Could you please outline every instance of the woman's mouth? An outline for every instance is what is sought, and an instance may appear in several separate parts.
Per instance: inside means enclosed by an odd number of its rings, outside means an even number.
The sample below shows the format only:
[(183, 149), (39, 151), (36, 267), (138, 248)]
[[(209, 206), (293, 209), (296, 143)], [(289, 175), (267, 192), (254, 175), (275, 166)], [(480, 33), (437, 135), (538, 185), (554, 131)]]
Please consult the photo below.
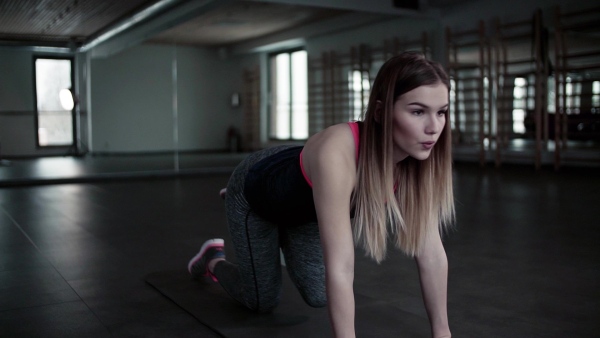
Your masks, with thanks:
[(436, 144), (435, 143), (434, 141), (430, 141), (428, 142), (423, 142), (421, 143), (422, 145), (425, 149), (429, 149), (434, 148), (432, 147)]

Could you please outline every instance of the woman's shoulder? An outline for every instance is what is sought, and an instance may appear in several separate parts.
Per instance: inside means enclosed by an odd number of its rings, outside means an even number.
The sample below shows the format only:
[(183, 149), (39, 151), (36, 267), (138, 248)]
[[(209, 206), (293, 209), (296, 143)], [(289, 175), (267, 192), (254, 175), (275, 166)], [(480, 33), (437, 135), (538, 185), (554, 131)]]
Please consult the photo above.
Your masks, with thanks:
[(307, 141), (304, 147), (304, 161), (307, 167), (313, 167), (319, 163), (327, 163), (332, 165), (346, 163), (353, 163), (355, 147), (352, 132), (347, 123), (340, 123), (329, 127), (314, 135)]
[(349, 125), (349, 123), (341, 123), (333, 125), (326, 128), (309, 139), (309, 141), (317, 141), (321, 142), (326, 141), (342, 141), (342, 142), (346, 140), (350, 137), (352, 137), (352, 130)]
[(329, 127), (311, 137), (307, 142), (304, 148), (303, 165), (307, 175), (313, 183), (313, 187), (317, 186), (331, 188), (336, 185), (344, 186), (353, 187), (356, 170), (355, 158), (355, 148), (352, 131), (347, 123), (340, 123)]
[(314, 135), (306, 142), (305, 147), (306, 151), (311, 153), (318, 152), (342, 151), (347, 148), (347, 149), (352, 150), (354, 146), (352, 130), (347, 123), (341, 123), (330, 126), (318, 133)]

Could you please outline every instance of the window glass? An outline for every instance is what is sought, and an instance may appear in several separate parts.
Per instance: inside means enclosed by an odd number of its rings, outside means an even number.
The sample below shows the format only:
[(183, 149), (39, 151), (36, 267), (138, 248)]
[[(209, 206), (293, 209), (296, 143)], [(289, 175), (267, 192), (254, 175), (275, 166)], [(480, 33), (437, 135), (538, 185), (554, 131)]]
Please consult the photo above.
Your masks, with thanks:
[(270, 103), (269, 126), (269, 134), (272, 139), (287, 140), (291, 139), (299, 140), (308, 138), (308, 101), (307, 68), (307, 53), (303, 50), (298, 51), (284, 52), (271, 56), (270, 61)]

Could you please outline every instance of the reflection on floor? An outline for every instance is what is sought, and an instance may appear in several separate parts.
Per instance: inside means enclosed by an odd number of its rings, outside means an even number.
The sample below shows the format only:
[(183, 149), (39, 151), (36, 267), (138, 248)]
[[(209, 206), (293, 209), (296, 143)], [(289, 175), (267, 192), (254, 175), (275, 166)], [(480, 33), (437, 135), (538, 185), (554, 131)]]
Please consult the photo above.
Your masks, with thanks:
[[(487, 163), (495, 163), (498, 161), (503, 164), (517, 164), (534, 165), (536, 160), (536, 144), (535, 139), (515, 138), (507, 140), (505, 144), (497, 152), (497, 141), (485, 138), (483, 144), (483, 155), (480, 154), (482, 145), (476, 139), (464, 140), (458, 144), (453, 145), (453, 156), (455, 160), (470, 162), (479, 162), (482, 155)], [(558, 158), (555, 152), (556, 148), (555, 142), (551, 139), (546, 143), (542, 142), (540, 145), (540, 165), (552, 167), (557, 163), (562, 167), (582, 166), (600, 168), (600, 142), (591, 140), (585, 141), (576, 141), (568, 140), (559, 151)]]
[[(223, 205), (217, 191), (226, 183), (229, 173), (217, 171), (179, 177), (111, 181), (107, 180), (66, 184), (14, 186), (0, 189), (0, 337), (217, 337), (214, 333), (144, 283), (144, 276), (153, 272), (185, 268), (188, 258), (194, 254), (204, 239), (219, 235), (227, 239)], [(508, 166), (498, 169), (458, 163), (455, 178), (458, 219), (455, 230), (445, 240), (450, 266), (449, 291), (449, 313), (454, 337), (593, 337), (600, 332), (598, 317), (600, 305), (600, 265), (598, 196), (600, 192), (600, 177), (593, 169), (571, 169), (558, 173), (548, 170), (537, 172), (530, 167)], [(415, 320), (407, 321), (411, 332), (420, 332), (415, 337), (429, 337), (426, 315), (422, 303), (414, 262), (394, 250), (380, 267), (357, 253), (355, 288), (363, 295), (380, 299), (382, 303), (393, 306)], [(282, 328), (277, 336), (295, 338), (293, 328)], [(370, 325), (357, 317), (357, 326)], [(323, 337), (330, 331), (323, 327)], [(213, 168), (222, 167), (216, 160)]]
[(159, 155), (96, 156), (74, 157), (69, 156), (11, 160), (4, 160), (0, 168), (0, 187), (30, 184), (69, 183), (136, 178), (177, 177), (207, 173), (228, 172), (248, 154), (242, 153), (189, 153), (175, 155), (171, 154)]

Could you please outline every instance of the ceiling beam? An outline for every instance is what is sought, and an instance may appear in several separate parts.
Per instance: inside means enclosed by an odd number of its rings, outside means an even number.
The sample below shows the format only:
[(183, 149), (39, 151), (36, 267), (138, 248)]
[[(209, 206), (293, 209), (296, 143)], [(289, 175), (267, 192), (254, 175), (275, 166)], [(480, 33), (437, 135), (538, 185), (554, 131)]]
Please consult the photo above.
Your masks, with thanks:
[[(428, 7), (428, 0), (416, 0), (419, 4), (419, 10), (395, 7), (393, 0), (257, 0), (263, 2), (284, 4), (327, 8), (352, 11), (366, 13), (392, 15), (416, 17), (421, 17), (425, 16), (430, 18), (439, 15), (438, 11)], [(245, 1), (258, 1), (256, 0), (242, 0)]]
[(275, 49), (299, 47), (303, 45), (306, 38), (311, 38), (326, 34), (330, 34), (386, 20), (394, 19), (394, 17), (377, 14), (367, 13), (349, 13), (329, 19), (315, 22), (295, 28), (235, 44), (231, 46), (229, 52), (232, 54), (239, 54), (270, 51)]
[[(125, 49), (141, 43), (146, 40), (165, 30), (169, 29), (187, 21), (195, 17), (232, 2), (236, 0), (215, 0), (193, 1), (169, 0), (165, 0), (156, 4), (158, 5), (162, 4), (161, 9), (145, 14), (141, 13), (114, 26), (110, 29), (96, 38), (81, 47), (78, 51), (85, 52), (90, 52), (92, 58), (106, 57), (117, 53)], [(170, 5), (172, 5), (168, 8), (164, 8)]]

